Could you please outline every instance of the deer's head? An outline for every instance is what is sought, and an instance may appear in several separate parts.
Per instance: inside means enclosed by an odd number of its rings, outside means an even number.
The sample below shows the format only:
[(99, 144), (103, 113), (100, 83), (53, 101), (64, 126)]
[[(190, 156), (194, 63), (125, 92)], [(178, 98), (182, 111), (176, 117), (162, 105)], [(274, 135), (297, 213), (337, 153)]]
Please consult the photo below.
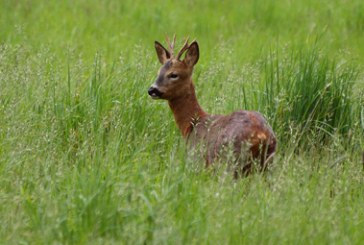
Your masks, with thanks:
[[(183, 46), (175, 57), (174, 54), (175, 35), (172, 43), (167, 37), (167, 41), (169, 45), (169, 50), (163, 47), (159, 42), (155, 41), (155, 47), (158, 58), (162, 66), (159, 70), (157, 78), (153, 85), (149, 88), (148, 93), (153, 99), (162, 99), (171, 100), (190, 92), (192, 84), (192, 80), (191, 78), (194, 66), (197, 62), (199, 58), (199, 48), (197, 42), (195, 41), (188, 45), (188, 38), (185, 42)], [(181, 58), (185, 52), (185, 58)]]

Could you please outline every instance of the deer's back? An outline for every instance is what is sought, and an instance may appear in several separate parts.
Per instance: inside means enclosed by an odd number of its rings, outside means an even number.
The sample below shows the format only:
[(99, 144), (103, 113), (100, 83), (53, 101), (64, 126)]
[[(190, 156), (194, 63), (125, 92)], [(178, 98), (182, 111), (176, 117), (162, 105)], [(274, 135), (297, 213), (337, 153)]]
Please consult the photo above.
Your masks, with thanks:
[(276, 140), (275, 135), (263, 116), (259, 113), (254, 111), (244, 111), (238, 111), (226, 116), (220, 115), (210, 115), (200, 120), (199, 123), (194, 126), (190, 136), (190, 142), (194, 145), (201, 143), (203, 144), (206, 151), (206, 157), (208, 164), (211, 164), (216, 157), (218, 157), (224, 148), (231, 147), (235, 155), (246, 154), (244, 155), (255, 158), (262, 157), (262, 161), (274, 153), (276, 146)]

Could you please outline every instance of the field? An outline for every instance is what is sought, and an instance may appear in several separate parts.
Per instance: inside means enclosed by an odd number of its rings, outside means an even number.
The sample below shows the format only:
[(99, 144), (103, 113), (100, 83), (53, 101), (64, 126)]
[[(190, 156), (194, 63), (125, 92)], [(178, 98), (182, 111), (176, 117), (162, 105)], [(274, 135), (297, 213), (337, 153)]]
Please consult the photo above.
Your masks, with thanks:
[[(364, 74), (364, 0), (304, 0), (189, 1), (93, 0), (56, 1), (26, 0), (22, 1), (0, 0), (0, 244), (361, 244), (364, 240)], [(187, 149), (166, 102), (150, 100), (147, 90), (156, 77), (159, 65), (154, 48), (155, 39), (165, 44), (165, 34), (177, 36), (177, 46), (182, 45), (184, 38), (196, 39), (200, 46), (200, 59), (194, 70), (194, 80), (200, 104), (208, 113), (226, 113), (241, 109), (257, 110), (264, 114), (276, 132), (279, 144), (274, 162), (266, 174), (257, 174), (234, 181), (231, 173), (224, 171), (224, 164), (205, 170), (204, 162), (187, 158)]]

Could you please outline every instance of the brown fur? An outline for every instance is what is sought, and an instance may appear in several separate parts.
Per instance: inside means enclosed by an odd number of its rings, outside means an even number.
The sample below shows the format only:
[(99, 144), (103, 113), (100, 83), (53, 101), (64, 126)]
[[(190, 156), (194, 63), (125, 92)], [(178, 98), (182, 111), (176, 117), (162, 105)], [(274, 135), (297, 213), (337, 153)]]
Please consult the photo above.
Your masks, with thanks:
[[(173, 55), (173, 50), (167, 50), (160, 43), (156, 42), (155, 45), (159, 60), (163, 65), (159, 72), (158, 78), (155, 83), (150, 89), (149, 94), (154, 98), (167, 99), (173, 114), (177, 125), (190, 147), (195, 148), (201, 145), (203, 148), (207, 166), (211, 165), (217, 159), (222, 157), (227, 152), (224, 150), (230, 147), (234, 154), (234, 161), (241, 162), (241, 171), (235, 171), (235, 174), (247, 174), (251, 172), (253, 162), (258, 160), (261, 170), (265, 170), (273, 155), (276, 149), (276, 138), (271, 128), (262, 115), (254, 111), (238, 111), (226, 116), (222, 115), (210, 115), (203, 110), (199, 104), (196, 97), (195, 90), (192, 80), (193, 67), (197, 63), (199, 56), (199, 50), (197, 42), (193, 41), (189, 46), (186, 42), (176, 59)], [(185, 58), (181, 61), (180, 57), (187, 50)], [(174, 48), (174, 42), (168, 46)]]

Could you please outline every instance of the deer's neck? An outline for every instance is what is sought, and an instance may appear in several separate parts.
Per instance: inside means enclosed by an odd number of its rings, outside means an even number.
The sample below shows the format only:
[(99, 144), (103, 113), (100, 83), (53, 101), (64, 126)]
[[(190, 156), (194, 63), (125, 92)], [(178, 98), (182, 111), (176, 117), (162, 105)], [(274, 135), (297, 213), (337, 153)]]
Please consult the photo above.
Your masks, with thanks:
[(197, 122), (208, 115), (207, 113), (203, 111), (197, 100), (195, 92), (194, 86), (191, 82), (191, 84), (189, 92), (182, 96), (168, 101), (170, 107), (174, 115), (175, 120), (184, 138), (186, 138), (192, 130), (193, 124)]

